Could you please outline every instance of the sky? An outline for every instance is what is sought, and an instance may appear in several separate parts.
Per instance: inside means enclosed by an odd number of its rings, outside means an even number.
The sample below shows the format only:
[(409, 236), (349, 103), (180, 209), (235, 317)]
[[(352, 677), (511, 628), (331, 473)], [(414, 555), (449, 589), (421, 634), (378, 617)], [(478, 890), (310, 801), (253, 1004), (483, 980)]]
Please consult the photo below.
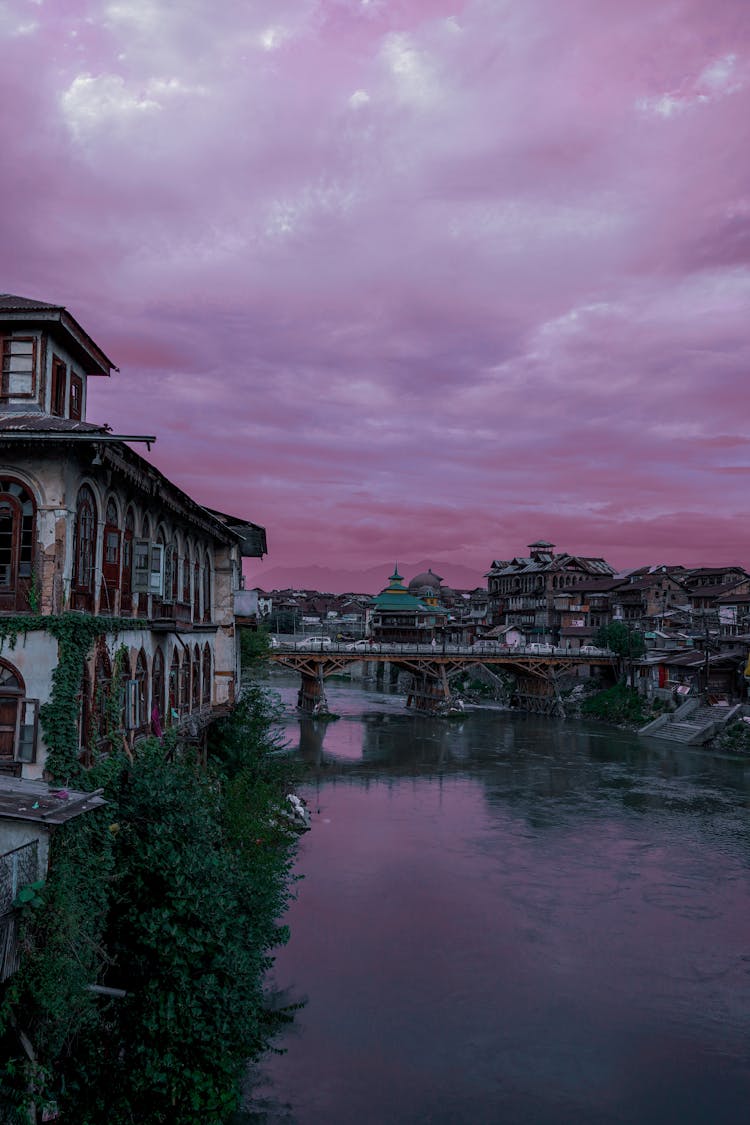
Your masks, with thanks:
[(111, 380), (91, 380), (87, 417), (125, 433), (157, 433), (154, 463), (199, 501), (265, 525), (271, 566), (366, 568), (383, 560), (428, 559), (486, 570), (492, 559), (510, 558), (541, 537), (572, 553), (602, 555), (618, 568), (646, 563), (750, 563), (747, 381), (750, 368), (750, 2), (744, 0), (127, 0), (0, 0), (1, 290), (64, 304), (121, 369)]

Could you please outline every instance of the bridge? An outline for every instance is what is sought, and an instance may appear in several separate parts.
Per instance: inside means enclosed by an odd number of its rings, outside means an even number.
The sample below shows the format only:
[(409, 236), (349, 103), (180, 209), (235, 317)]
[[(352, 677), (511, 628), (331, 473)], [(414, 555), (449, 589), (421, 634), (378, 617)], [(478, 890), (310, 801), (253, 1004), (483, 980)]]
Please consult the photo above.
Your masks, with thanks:
[(452, 706), (451, 679), (471, 666), (479, 664), (508, 671), (516, 677), (515, 700), (518, 706), (531, 712), (550, 715), (564, 713), (559, 688), (559, 677), (581, 666), (597, 666), (612, 670), (616, 658), (613, 653), (580, 654), (557, 649), (546, 652), (528, 648), (501, 648), (491, 649), (455, 645), (375, 644), (365, 647), (333, 643), (329, 645), (298, 643), (295, 647), (271, 649), (267, 655), (271, 662), (299, 673), (302, 680), (297, 703), (300, 711), (313, 715), (327, 712), (324, 682), (327, 676), (344, 671), (354, 664), (363, 663), (390, 666), (411, 675), (411, 687), (405, 704), (420, 712), (436, 714), (450, 713)]

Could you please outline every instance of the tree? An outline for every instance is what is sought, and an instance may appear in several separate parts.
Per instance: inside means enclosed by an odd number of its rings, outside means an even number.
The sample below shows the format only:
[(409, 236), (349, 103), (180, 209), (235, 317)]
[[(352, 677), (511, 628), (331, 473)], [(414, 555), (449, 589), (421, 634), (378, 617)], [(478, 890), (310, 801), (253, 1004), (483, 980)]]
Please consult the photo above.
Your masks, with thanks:
[(624, 678), (625, 667), (628, 669), (628, 677), (632, 686), (633, 677), (632, 672), (632, 665), (634, 660), (640, 658), (645, 652), (645, 641), (642, 632), (622, 622), (614, 621), (607, 625), (601, 626), (595, 636), (595, 644), (600, 647), (608, 649), (618, 657), (620, 676)]

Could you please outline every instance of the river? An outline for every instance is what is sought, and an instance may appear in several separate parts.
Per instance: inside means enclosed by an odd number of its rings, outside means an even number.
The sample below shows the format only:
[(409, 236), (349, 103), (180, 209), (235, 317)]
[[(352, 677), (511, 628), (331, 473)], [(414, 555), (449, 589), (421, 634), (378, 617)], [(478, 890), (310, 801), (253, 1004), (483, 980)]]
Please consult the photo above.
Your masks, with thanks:
[(327, 686), (331, 708), (343, 717), (330, 725), (299, 721), (292, 712), (298, 683), (290, 674), (272, 673), (269, 680), (285, 703), (287, 739), (310, 768), (301, 790), (312, 811), (312, 825), (299, 850), (297, 897), (287, 916), (292, 939), (277, 955), (271, 981), (289, 1002), (305, 1001), (292, 1026), (254, 1076), (246, 1120), (265, 1125), (567, 1125), (747, 1125), (750, 1109), (750, 763), (660, 744), (577, 720), (558, 721), (485, 708), (469, 711), (460, 722), (427, 719), (405, 712), (402, 698), (340, 681)]

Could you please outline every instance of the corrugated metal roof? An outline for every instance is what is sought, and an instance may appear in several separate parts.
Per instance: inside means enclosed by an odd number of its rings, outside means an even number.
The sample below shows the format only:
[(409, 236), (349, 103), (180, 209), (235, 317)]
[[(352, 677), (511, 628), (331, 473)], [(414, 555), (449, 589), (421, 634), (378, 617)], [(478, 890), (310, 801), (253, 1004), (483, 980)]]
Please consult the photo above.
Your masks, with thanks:
[(43, 310), (58, 310), (62, 311), (63, 306), (10, 294), (0, 294), (0, 309), (32, 311), (36, 309)]
[(10, 412), (0, 414), (0, 431), (12, 432), (74, 433), (111, 433), (111, 427), (104, 425), (98, 425), (84, 421), (55, 417), (40, 413), (15, 413)]

